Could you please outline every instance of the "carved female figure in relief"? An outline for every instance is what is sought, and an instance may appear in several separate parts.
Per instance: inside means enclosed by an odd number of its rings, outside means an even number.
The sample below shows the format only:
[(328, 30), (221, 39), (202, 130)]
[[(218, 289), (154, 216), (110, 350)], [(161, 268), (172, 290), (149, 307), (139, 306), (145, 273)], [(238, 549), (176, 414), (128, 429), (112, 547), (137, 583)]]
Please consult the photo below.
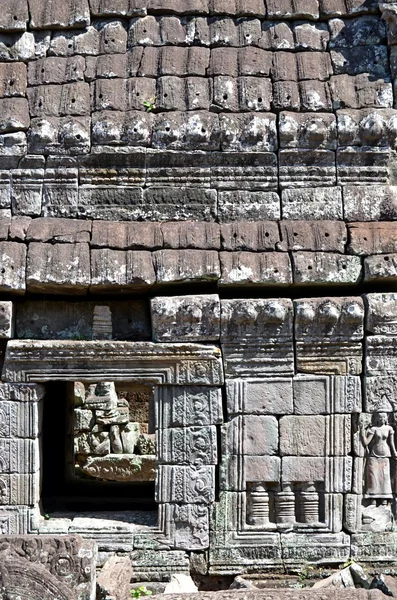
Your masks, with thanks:
[(387, 504), (387, 500), (393, 498), (390, 471), (390, 456), (396, 457), (396, 450), (394, 442), (394, 430), (388, 423), (388, 415), (384, 412), (373, 413), (371, 425), (366, 429), (362, 428), (362, 440), (367, 449), (367, 454), (365, 472), (365, 497), (372, 500), (371, 504), (376, 504), (376, 500), (380, 499), (383, 504)]

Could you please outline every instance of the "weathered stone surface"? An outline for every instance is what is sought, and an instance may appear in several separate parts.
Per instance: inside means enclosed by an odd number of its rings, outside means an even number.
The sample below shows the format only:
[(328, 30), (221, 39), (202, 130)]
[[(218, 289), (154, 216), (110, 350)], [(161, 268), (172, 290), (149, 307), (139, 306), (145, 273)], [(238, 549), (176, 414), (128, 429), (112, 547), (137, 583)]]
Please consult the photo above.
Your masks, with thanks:
[(100, 221), (94, 221), (92, 224), (92, 230), (91, 247), (98, 248), (113, 248), (119, 250), (151, 250), (163, 246), (163, 234), (159, 223), (134, 223), (122, 222)]
[(93, 382), (108, 381), (124, 381), (131, 378), (137, 381), (160, 383), (164, 385), (202, 385), (217, 386), (224, 382), (219, 349), (213, 346), (194, 344), (154, 344), (149, 342), (57, 341), (14, 341), (8, 342), (4, 366), (3, 380), (13, 382), (32, 382), (36, 380), (45, 381), (58, 372), (58, 378), (71, 381), (76, 381), (76, 371), (87, 371), (84, 380)]
[(25, 63), (0, 63), (0, 75), (1, 79), (0, 88), (0, 97), (24, 97), (26, 94), (27, 83), (26, 68)]
[[(336, 167), (338, 183), (343, 186), (359, 186), (366, 185), (373, 186), (377, 185), (382, 186), (386, 186), (389, 181), (389, 170), (390, 150), (386, 148), (365, 146), (361, 147), (350, 146), (337, 149), (336, 162)], [(353, 220), (366, 220), (357, 218)]]
[(88, 83), (78, 82), (76, 83), (67, 83), (63, 85), (44, 85), (28, 88), (28, 97), (31, 117), (56, 116), (63, 116), (67, 115), (84, 116), (90, 114), (90, 91)]
[(66, 0), (63, 4), (55, 3), (48, 4), (45, 0), (29, 0), (30, 15), (31, 17), (30, 26), (34, 29), (63, 28), (76, 27), (84, 27), (90, 24), (90, 16), (88, 2), (87, 0)]
[(220, 339), (220, 305), (219, 296), (215, 295), (163, 297), (152, 298), (151, 303), (151, 317), (154, 341), (215, 341)]
[(217, 464), (217, 435), (215, 426), (209, 427), (195, 427), (173, 428), (157, 431), (157, 460), (163, 464), (188, 465), (195, 467), (200, 467), (204, 465), (213, 465)]
[(292, 382), (293, 392), (293, 412), (300, 415), (311, 414), (348, 413), (356, 413), (360, 412), (362, 408), (360, 379), (356, 376), (327, 376), (305, 375), (297, 375)]
[(216, 223), (194, 222), (185, 221), (178, 223), (161, 223), (161, 230), (164, 248), (177, 249), (192, 249), (215, 250), (220, 249), (220, 236), (219, 225)]
[(196, 468), (185, 466), (160, 465), (158, 469), (158, 477), (156, 481), (156, 497), (158, 502), (176, 502), (184, 504), (209, 504), (214, 501), (215, 493), (214, 466), (204, 466)]
[(364, 281), (394, 281), (397, 277), (397, 254), (389, 254), (385, 255), (381, 255), (369, 256), (364, 258)]
[(374, 335), (372, 336), (368, 336), (366, 343), (366, 374), (369, 376), (377, 376), (394, 375), (397, 367), (397, 336)]
[(9, 230), (9, 239), (13, 241), (19, 241), (24, 242), (26, 239), (26, 234), (32, 220), (30, 217), (22, 216), (16, 216), (11, 218)]
[(27, 32), (21, 34), (0, 34), (0, 59), (7, 61), (26, 61), (44, 57), (50, 45), (50, 41), (51, 37), (49, 31), (33, 33)]
[(231, 192), (229, 191), (218, 192), (218, 204), (219, 218), (220, 222), (237, 221), (244, 219), (248, 219), (253, 221), (270, 219), (275, 220), (279, 219), (281, 215), (280, 206), (280, 200), (277, 192), (256, 192), (241, 190)]
[(293, 412), (293, 399), (292, 378), (269, 378), (267, 379), (260, 379), (248, 381), (242, 380), (227, 381), (227, 402), (229, 415), (242, 414), (289, 414)]
[(33, 594), (51, 600), (61, 599), (66, 600), (91, 597), (95, 587), (95, 574), (96, 550), (94, 542), (75, 536), (64, 536), (60, 538), (56, 536), (19, 536), (4, 537), (1, 559), (3, 565), (2, 578), (2, 586), (6, 593), (14, 593), (20, 596)]
[(204, 282), (217, 281), (220, 276), (220, 270), (218, 252), (206, 250), (201, 251), (197, 250), (160, 250), (153, 253), (153, 262), (156, 275), (156, 280), (157, 284), (165, 284), (185, 282)]
[(69, 58), (51, 57), (37, 60), (28, 64), (28, 81), (30, 85), (61, 84), (84, 80), (85, 62), (84, 57), (80, 56), (74, 56)]
[[(83, 186), (78, 189), (78, 199), (75, 200), (75, 206), (71, 205), (72, 216), (77, 216), (81, 214), (88, 218), (93, 218), (109, 220), (136, 220), (143, 217), (144, 213), (144, 207), (142, 204), (143, 193), (141, 189), (136, 187), (120, 187), (104, 185), (100, 186)], [(58, 214), (52, 216), (62, 216)]]
[(338, 139), (339, 145), (346, 146), (388, 146), (395, 147), (397, 131), (396, 126), (396, 111), (391, 109), (382, 109), (376, 110), (367, 109), (363, 110), (341, 110), (337, 111)]
[(101, 593), (112, 597), (116, 600), (122, 600), (127, 597), (130, 592), (131, 586), (130, 582), (132, 575), (132, 567), (130, 557), (112, 556), (105, 563), (98, 575), (97, 580), (97, 585)]
[[(84, 154), (89, 152), (91, 144), (90, 132), (91, 120), (89, 117), (85, 117), (66, 116), (64, 117), (49, 117), (32, 119), (31, 123), (31, 127), (28, 133), (29, 151), (33, 153), (39, 153), (59, 155), (67, 155)], [(72, 169), (65, 169), (66, 172)]]
[(241, 454), (251, 456), (273, 455), (277, 454), (278, 450), (279, 428), (277, 419), (273, 416), (244, 415), (232, 418), (227, 424), (223, 426), (223, 453), (227, 455), (232, 454), (237, 455)]
[(342, 191), (340, 187), (325, 188), (317, 187), (316, 188), (288, 189), (282, 191), (282, 207), (283, 219), (293, 219), (299, 220), (304, 219), (311, 220), (315, 219), (334, 220), (342, 220), (343, 214)]
[(87, 293), (90, 283), (90, 257), (88, 244), (83, 243), (71, 244), (55, 244), (32, 242), (29, 246), (27, 261), (27, 269), (26, 280), (29, 291), (54, 294), (65, 293), (82, 294)]
[(0, 17), (0, 31), (25, 31), (27, 23), (29, 19), (28, 5), (27, 0), (7, 0), (3, 7), (2, 13)]
[(347, 242), (347, 233), (345, 223), (337, 221), (292, 221), (282, 220), (280, 224), (281, 241), (277, 246), (279, 250), (287, 251), (290, 250), (294, 251), (301, 250), (329, 252), (338, 252), (343, 253)]
[(24, 98), (5, 98), (0, 100), (0, 132), (3, 133), (11, 132), (21, 130), (27, 130), (30, 124), (29, 110), (27, 100)]
[(345, 218), (349, 221), (365, 221), (388, 220), (397, 220), (397, 187), (393, 186), (369, 186), (346, 186), (343, 191)]
[(292, 284), (292, 272), (288, 253), (264, 252), (257, 253), (247, 252), (222, 252), (219, 254), (221, 265), (221, 276), (219, 280), (219, 285), (226, 286), (253, 285), (269, 285), (286, 286)]
[(397, 335), (397, 297), (395, 293), (369, 293), (364, 296), (367, 310), (366, 321), (366, 329), (372, 334), (376, 334)]
[(44, 171), (43, 169), (20, 169), (12, 171), (12, 177), (11, 198), (13, 214), (15, 215), (40, 216), (42, 208), (42, 198)]
[(274, 299), (270, 300), (221, 300), (221, 342), (225, 365), (225, 371), (230, 378), (251, 377), (288, 376), (293, 375), (293, 348), (292, 337), (293, 313), (291, 301), (286, 299)]
[(354, 76), (344, 75), (337, 75), (330, 78), (330, 90), (332, 98), (332, 107), (335, 109), (349, 108), (353, 109), (372, 108), (393, 108), (393, 100), (392, 95), (393, 91), (392, 86), (388, 79), (373, 79), (368, 73), (364, 73)]
[(393, 253), (397, 251), (397, 242), (396, 238), (397, 232), (397, 228), (395, 223), (383, 222), (368, 222), (364, 223), (348, 223), (347, 226), (349, 233), (349, 242), (347, 250), (350, 254), (365, 255), (369, 255), (387, 253)]
[(337, 135), (336, 120), (333, 114), (323, 113), (310, 114), (281, 112), (279, 119), (280, 148), (324, 148), (335, 149), (337, 142)]
[(279, 182), (281, 189), (294, 188), (301, 188), (327, 186), (334, 186), (336, 182), (335, 153), (331, 150), (289, 149), (279, 151)]
[(58, 242), (69, 243), (90, 242), (91, 227), (92, 223), (89, 221), (82, 221), (67, 219), (60, 219), (48, 217), (31, 220), (26, 235), (27, 242), (50, 242), (54, 243)]
[(242, 222), (227, 224), (222, 224), (220, 228), (221, 238), (221, 244), (222, 250), (229, 251), (256, 251), (275, 250), (280, 238), (279, 230), (277, 224), (271, 221), (255, 222)]
[(349, 375), (357, 375), (361, 373), (362, 365), (362, 342), (364, 331), (363, 325), (364, 317), (364, 307), (362, 299), (358, 297), (346, 297), (342, 298), (322, 298), (295, 300), (295, 323), (296, 359), (298, 371), (327, 374)]
[(104, 248), (91, 250), (91, 290), (103, 293), (115, 292), (136, 291), (149, 288), (155, 283), (156, 279), (151, 256), (149, 252), (145, 251), (121, 251)]
[(8, 301), (4, 301), (0, 303), (0, 338), (4, 339), (8, 339), (14, 337), (14, 323), (15, 321), (14, 304)]
[(26, 289), (25, 277), (26, 267), (26, 247), (22, 244), (14, 242), (0, 242), (0, 252), (2, 259), (1, 261), (2, 267), (0, 271), (0, 290), (3, 292), (10, 292), (16, 294), (24, 294)]
[(293, 252), (294, 283), (301, 284), (325, 284), (356, 285), (360, 282), (362, 275), (362, 268), (360, 258), (351, 256), (342, 256), (338, 254), (319, 252)]
[(207, 388), (202, 386), (190, 387), (167, 387), (162, 390), (162, 400), (160, 408), (156, 418), (156, 427), (160, 428), (177, 427), (183, 427), (191, 425), (200, 426), (214, 425), (222, 423), (222, 405), (221, 390), (214, 388)]

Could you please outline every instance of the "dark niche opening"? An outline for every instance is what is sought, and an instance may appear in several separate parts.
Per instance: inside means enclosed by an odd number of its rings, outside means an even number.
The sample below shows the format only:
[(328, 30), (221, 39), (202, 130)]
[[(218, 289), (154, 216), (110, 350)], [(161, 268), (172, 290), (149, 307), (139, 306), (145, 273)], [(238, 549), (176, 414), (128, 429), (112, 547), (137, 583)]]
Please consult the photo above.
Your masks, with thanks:
[[(42, 508), (44, 513), (92, 511), (110, 511), (156, 510), (157, 506), (154, 501), (154, 479), (153, 475), (138, 477), (133, 481), (128, 481), (128, 477), (119, 476), (125, 469), (126, 458), (122, 447), (114, 451), (116, 445), (106, 441), (109, 437), (114, 437), (115, 431), (134, 429), (129, 423), (141, 422), (140, 431), (133, 431), (140, 438), (139, 445), (145, 450), (144, 440), (152, 438), (153, 426), (153, 389), (149, 386), (117, 383), (114, 388), (117, 394), (117, 407), (116, 412), (109, 406), (109, 412), (101, 411), (99, 403), (95, 406), (95, 393), (100, 390), (89, 384), (62, 382), (51, 382), (46, 384), (46, 394), (43, 403), (42, 446)], [(116, 480), (107, 479), (101, 476), (101, 471), (94, 462), (101, 456), (103, 461), (109, 456), (118, 466)], [(129, 435), (128, 440), (130, 447), (132, 464), (138, 463), (145, 457), (134, 456), (134, 452), (141, 452)], [(100, 429), (100, 436), (103, 443), (97, 452), (91, 441), (98, 437), (95, 427)], [(76, 397), (76, 393), (81, 394), (93, 401), (90, 409)], [(83, 437), (87, 440), (86, 454), (75, 452), (83, 447), (78, 440)], [(76, 408), (80, 411), (88, 411), (83, 416), (84, 423), (77, 422), (81, 415), (76, 416)], [(88, 460), (95, 468), (84, 468)], [(122, 421), (118, 427), (111, 420)], [(92, 411), (93, 418), (90, 423), (89, 411)], [(118, 416), (121, 411), (125, 418)], [(96, 423), (96, 418), (103, 423)], [(109, 433), (113, 426), (113, 434)]]

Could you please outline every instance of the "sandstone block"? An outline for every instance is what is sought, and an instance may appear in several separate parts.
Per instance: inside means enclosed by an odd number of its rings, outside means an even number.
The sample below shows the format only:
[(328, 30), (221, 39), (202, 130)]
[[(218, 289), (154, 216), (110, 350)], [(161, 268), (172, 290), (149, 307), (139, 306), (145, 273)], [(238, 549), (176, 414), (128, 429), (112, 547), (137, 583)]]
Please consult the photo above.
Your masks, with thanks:
[(29, 242), (50, 242), (55, 243), (60, 242), (69, 243), (90, 242), (92, 222), (88, 221), (80, 221), (76, 220), (46, 217), (35, 219), (30, 222), (27, 232), (26, 239)]
[(97, 585), (100, 591), (103, 595), (107, 595), (113, 597), (117, 600), (121, 600), (129, 595), (131, 589), (132, 567), (130, 557), (111, 556), (105, 563), (99, 573), (97, 579)]
[(59, 57), (49, 57), (28, 63), (28, 81), (30, 85), (62, 84), (71, 82), (84, 81), (85, 59), (81, 56), (74, 56), (69, 58)]
[(43, 196), (43, 215), (51, 217), (70, 217), (76, 215), (78, 198), (78, 171), (74, 168), (47, 168), (45, 172), (45, 176)]
[[(158, 221), (183, 221), (180, 225), (176, 223), (168, 225), (164, 225), (164, 230), (168, 240), (170, 239), (170, 234), (167, 235), (168, 228), (174, 227), (174, 232), (175, 236), (173, 244), (168, 247), (175, 247), (179, 238), (177, 231), (182, 232), (188, 228), (191, 228), (191, 233), (186, 240), (190, 237), (191, 241), (198, 235), (201, 227), (205, 232), (211, 226), (203, 223), (194, 224), (190, 221), (197, 220), (210, 220), (215, 218), (217, 206), (217, 196), (215, 190), (203, 189), (199, 189), (195, 187), (172, 187), (169, 185), (162, 187), (152, 187), (145, 190), (144, 193), (146, 217)], [(184, 225), (185, 221), (189, 221), (189, 225)], [(187, 234), (182, 233), (179, 235), (186, 236)], [(191, 249), (196, 245), (189, 245)]]
[(32, 242), (29, 246), (27, 261), (27, 286), (29, 291), (43, 293), (57, 294), (64, 293), (83, 294), (87, 292), (90, 282), (90, 264), (89, 245), (84, 243), (70, 244), (53, 244)]
[[(87, 218), (103, 219), (110, 220), (137, 220), (145, 217), (144, 207), (142, 201), (143, 193), (141, 189), (136, 187), (128, 187), (101, 185), (96, 186), (83, 186), (78, 189), (78, 198), (71, 216), (83, 215)], [(53, 211), (53, 216), (61, 216), (59, 213), (55, 215)]]
[(220, 116), (220, 133), (221, 149), (228, 151), (253, 151), (272, 152), (276, 150), (278, 146), (277, 136), (276, 119), (275, 115), (268, 113), (247, 113), (238, 115), (230, 114), (225, 114)]
[(131, 17), (144, 11), (139, 0), (89, 0), (91, 14), (94, 16), (106, 17), (113, 16)]
[(90, 89), (87, 83), (77, 82), (79, 83), (70, 83), (62, 85), (44, 85), (31, 88), (28, 89), (28, 96), (30, 111), (31, 115), (35, 117), (48, 116), (79, 115), (88, 115), (90, 112)]
[(144, 113), (140, 110), (123, 112), (107, 110), (98, 112), (92, 113), (92, 144), (99, 144), (113, 145), (126, 144), (133, 146), (139, 146), (143, 147), (151, 145), (154, 115), (148, 113)]
[(366, 304), (367, 310), (366, 328), (371, 334), (392, 335), (397, 335), (397, 295), (394, 293), (369, 293), (364, 296)]
[(298, 0), (296, 3), (291, 0), (266, 0), (267, 14), (269, 18), (276, 19), (287, 19), (291, 18), (298, 19), (319, 19), (319, 8), (317, 0)]
[(343, 190), (344, 208), (346, 221), (375, 221), (379, 220), (392, 221), (397, 220), (397, 186), (379, 185), (374, 186), (370, 185), (366, 186), (346, 186)]
[(315, 252), (294, 252), (293, 257), (294, 282), (298, 284), (328, 284), (351, 285), (356, 285), (360, 282), (362, 275), (362, 268), (360, 258), (351, 256), (343, 256), (335, 253)]
[[(252, 153), (242, 152), (214, 152), (212, 155), (211, 168), (211, 187), (221, 190), (277, 191), (278, 187), (278, 163), (276, 154), (271, 152), (256, 152)], [(270, 195), (265, 197), (270, 200)]]
[(42, 197), (43, 187), (44, 169), (20, 169), (12, 171), (12, 183), (11, 192), (12, 210), (14, 215), (40, 216), (42, 208)]
[(348, 223), (347, 226), (349, 233), (349, 243), (347, 248), (348, 254), (367, 255), (387, 253), (397, 253), (397, 224), (393, 222), (367, 222), (365, 223)]
[(18, 166), (19, 160), (21, 158), (27, 153), (26, 133), (20, 131), (18, 132), (0, 135), (0, 156), (2, 161), (3, 167), (14, 168)]
[(24, 294), (26, 289), (25, 277), (26, 267), (26, 245), (15, 242), (0, 242), (0, 247), (1, 263), (2, 267), (0, 271), (0, 290), (3, 292), (10, 292), (16, 294)]
[(198, 504), (209, 504), (215, 500), (215, 475), (214, 466), (203, 466), (196, 469), (186, 466), (182, 466), (160, 465), (158, 469), (158, 477), (156, 481), (156, 500), (159, 502), (178, 502), (184, 504), (189, 503)]
[(123, 251), (106, 249), (91, 250), (91, 292), (107, 293), (112, 292), (136, 291), (149, 288), (154, 284), (156, 280), (150, 253), (146, 251)]
[(274, 415), (281, 414), (288, 414), (293, 412), (292, 378), (284, 378), (270, 377), (267, 379), (258, 379), (249, 381), (241, 380), (227, 381), (227, 403), (229, 415), (244, 414), (270, 414)]
[(160, 428), (194, 426), (203, 426), (219, 424), (223, 422), (222, 415), (222, 398), (220, 389), (201, 386), (197, 386), (173, 387), (167, 386), (163, 388), (163, 400), (159, 411), (156, 416), (156, 428)]
[(240, 221), (240, 222), (228, 224), (222, 224), (220, 229), (221, 237), (222, 250), (229, 251), (258, 251), (275, 250), (280, 238), (278, 224), (270, 221), (254, 222), (248, 222)]
[(290, 285), (292, 282), (292, 274), (289, 256), (287, 253), (273, 253), (263, 252), (259, 253), (243, 252), (220, 252), (221, 270), (221, 277), (218, 284), (231, 286), (242, 285)]
[(161, 228), (159, 223), (135, 223), (104, 221), (94, 221), (92, 225), (92, 230), (91, 247), (102, 248), (113, 248), (119, 250), (150, 250), (162, 247), (163, 243), (163, 238)]
[(69, 116), (65, 117), (49, 117), (32, 119), (31, 126), (29, 133), (29, 151), (33, 153), (39, 153), (61, 155), (67, 155), (84, 154), (89, 152), (91, 144), (91, 119), (88, 117), (82, 117)]
[(280, 418), (280, 452), (282, 456), (290, 455), (291, 456), (311, 456), (316, 457), (325, 455), (325, 445), (326, 423), (325, 417), (321, 416), (285, 416)]
[(0, 100), (0, 133), (10, 132), (20, 130), (28, 130), (30, 123), (29, 110), (27, 100), (24, 98), (5, 98)]
[(157, 458), (160, 463), (164, 464), (189, 465), (197, 468), (206, 465), (215, 465), (217, 462), (217, 435), (215, 426), (208, 427), (194, 427), (174, 428), (159, 430), (156, 437), (157, 441)]
[(297, 375), (292, 381), (293, 395), (294, 413), (299, 415), (339, 413), (358, 413), (362, 410), (360, 377), (356, 376), (342, 376), (338, 375), (334, 376), (318, 375)]
[(88, 0), (65, 0), (65, 2), (48, 4), (47, 0), (29, 0), (30, 16), (30, 26), (34, 29), (64, 28), (77, 27), (85, 27), (90, 24), (90, 16)]
[(218, 295), (199, 295), (197, 296), (165, 297), (159, 297), (151, 299), (151, 317), (154, 341), (206, 341), (219, 340), (220, 334), (220, 304)]
[(282, 465), (282, 477), (284, 482), (305, 481), (324, 481), (325, 477), (325, 462), (323, 457), (298, 456), (283, 456), (281, 461)]
[(329, 21), (330, 34), (330, 48), (353, 48), (357, 46), (377, 45), (386, 43), (386, 27), (384, 22), (375, 16), (362, 16), (361, 18), (347, 19), (340, 19), (336, 18)]
[[(292, 221), (284, 220), (280, 222), (281, 242), (278, 243), (277, 248), (284, 251), (290, 250), (295, 251), (300, 250), (344, 253), (347, 237), (346, 225), (340, 221)], [(287, 195), (290, 190), (283, 193)]]
[(220, 137), (219, 116), (205, 111), (189, 112), (185, 113), (176, 111), (156, 115), (153, 133), (152, 147), (161, 149), (166, 148), (172, 150), (219, 150), (220, 146)]
[(32, 220), (29, 216), (12, 216), (10, 223), (8, 239), (13, 241), (24, 242), (26, 239), (26, 234)]
[(389, 171), (390, 149), (379, 147), (359, 147), (349, 146), (348, 147), (337, 149), (336, 164), (338, 183), (343, 186), (348, 185), (355, 186), (368, 185), (372, 186), (379, 185), (387, 185), (389, 182)]
[(49, 47), (51, 37), (49, 32), (38, 32), (34, 33), (28, 32), (21, 34), (0, 34), (0, 58), (4, 61), (26, 61), (44, 57)]
[(281, 217), (280, 204), (280, 198), (276, 192), (257, 192), (245, 190), (237, 190), (232, 192), (228, 191), (223, 191), (218, 193), (218, 203), (219, 219), (222, 223), (230, 221), (239, 221), (243, 219), (248, 219), (252, 221), (273, 220), (277, 220)]
[(220, 270), (218, 253), (214, 251), (204, 250), (160, 250), (153, 253), (153, 259), (156, 278), (158, 284), (165, 284), (187, 282), (204, 282), (217, 281), (220, 276)]
[(394, 376), (397, 369), (397, 337), (390, 335), (371, 335), (373, 336), (368, 336), (366, 344), (366, 355), (365, 359), (366, 367), (366, 373), (367, 377), (378, 376), (384, 377), (389, 375)]
[(6, 0), (2, 7), (3, 9), (0, 18), (0, 31), (25, 31), (29, 15), (27, 0)]
[(277, 419), (273, 416), (249, 415), (235, 417), (222, 427), (224, 439), (223, 442), (224, 446), (223, 451), (225, 455), (237, 455), (242, 454), (248, 456), (274, 455), (278, 453), (278, 449), (279, 429)]
[(279, 117), (279, 127), (280, 147), (315, 148), (322, 148), (335, 149), (337, 141), (336, 138), (336, 120), (334, 115), (325, 113), (307, 114), (292, 113), (282, 112)]
[(393, 108), (393, 92), (392, 85), (388, 80), (378, 79), (373, 79), (368, 73), (363, 73), (355, 76), (351, 76), (344, 74), (334, 76), (330, 78), (330, 90), (332, 98), (332, 104), (334, 109), (348, 108), (357, 109), (374, 107), (375, 108)]
[(293, 32), (295, 40), (295, 44), (294, 45), (296, 50), (309, 50), (326, 51), (330, 36), (327, 25), (324, 23), (315, 23), (306, 22), (302, 23), (297, 23), (293, 25)]
[(161, 231), (163, 238), (164, 248), (181, 249), (192, 249), (215, 250), (220, 249), (220, 231), (218, 223), (192, 222), (184, 222), (177, 223), (172, 222), (161, 224)]
[(368, 73), (377, 79), (387, 79), (389, 76), (389, 70), (387, 50), (387, 45), (378, 45), (376, 46), (357, 46), (353, 48), (339, 48), (332, 50), (330, 54), (335, 75), (343, 74), (354, 75), (364, 73)]
[(246, 76), (237, 78), (238, 91), (239, 97), (239, 108), (243, 111), (270, 111), (271, 109), (272, 95), (273, 97), (271, 80), (266, 78), (262, 78)]
[(0, 63), (0, 97), (25, 97), (26, 93), (27, 81), (26, 67), (24, 63), (17, 62), (15, 63)]
[(364, 281), (395, 281), (397, 277), (397, 254), (389, 254), (385, 255), (368, 256), (364, 258)]
[[(365, 406), (364, 410), (371, 413), (379, 411), (390, 412), (394, 411), (395, 403), (395, 394), (397, 390), (397, 378), (391, 375), (387, 376), (381, 375), (383, 376), (377, 376), (367, 377), (365, 383)], [(385, 329), (388, 336), (395, 329), (392, 325), (389, 329), (379, 327), (378, 330)]]
[(328, 150), (290, 149), (279, 151), (279, 177), (280, 185), (283, 190), (287, 188), (305, 188), (327, 186), (334, 186), (336, 182), (335, 155), (334, 151)]
[(346, 0), (320, 0), (320, 14), (326, 18), (340, 16), (342, 17), (351, 15), (355, 16), (357, 15), (370, 13), (376, 13), (377, 8), (376, 4), (376, 0), (370, 0), (363, 4), (362, 0), (354, 0), (351, 2), (346, 2)]
[(340, 146), (352, 146), (356, 145), (369, 146), (390, 146), (394, 148), (396, 144), (397, 132), (396, 124), (397, 111), (390, 109), (371, 109), (353, 110), (341, 110), (337, 112), (338, 130), (338, 141)]
[(14, 337), (14, 322), (15, 320), (14, 305), (12, 302), (4, 301), (0, 303), (0, 339), (9, 339)]
[(84, 55), (113, 54), (126, 53), (127, 34), (123, 24), (119, 21), (96, 22), (94, 26), (90, 26), (85, 29), (74, 31), (66, 31), (54, 32), (51, 39), (50, 54), (56, 56), (71, 56), (77, 54)]

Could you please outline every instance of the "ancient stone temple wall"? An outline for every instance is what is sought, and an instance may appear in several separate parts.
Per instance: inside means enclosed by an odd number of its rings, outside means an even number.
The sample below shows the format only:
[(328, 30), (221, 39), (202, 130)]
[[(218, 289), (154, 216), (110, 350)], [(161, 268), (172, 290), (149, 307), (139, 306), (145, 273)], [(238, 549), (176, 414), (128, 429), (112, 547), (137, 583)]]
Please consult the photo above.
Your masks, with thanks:
[(92, 598), (95, 568), (116, 552), (131, 557), (134, 580), (167, 580), (175, 571), (225, 576), (245, 572), (285, 572), (309, 563), (339, 565), (351, 557), (365, 563), (394, 563), (397, 553), (397, 460), (396, 456), (397, 410), (397, 115), (395, 95), (397, 32), (397, 4), (372, 0), (2, 0), (0, 18), (0, 579), (5, 590), (20, 595), (27, 579), (39, 598)]

